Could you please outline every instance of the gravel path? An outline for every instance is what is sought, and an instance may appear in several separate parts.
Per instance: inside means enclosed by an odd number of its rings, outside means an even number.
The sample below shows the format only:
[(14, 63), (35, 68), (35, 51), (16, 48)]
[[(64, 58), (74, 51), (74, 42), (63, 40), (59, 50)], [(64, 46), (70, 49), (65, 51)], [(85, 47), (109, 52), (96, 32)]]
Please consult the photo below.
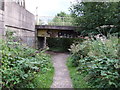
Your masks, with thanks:
[(66, 63), (67, 57), (70, 55), (63, 53), (55, 53), (51, 56), (54, 56), (52, 58), (54, 67), (55, 69), (55, 74), (53, 79), (53, 83), (51, 87), (52, 88), (72, 88), (72, 83), (70, 78), (68, 69), (66, 65)]

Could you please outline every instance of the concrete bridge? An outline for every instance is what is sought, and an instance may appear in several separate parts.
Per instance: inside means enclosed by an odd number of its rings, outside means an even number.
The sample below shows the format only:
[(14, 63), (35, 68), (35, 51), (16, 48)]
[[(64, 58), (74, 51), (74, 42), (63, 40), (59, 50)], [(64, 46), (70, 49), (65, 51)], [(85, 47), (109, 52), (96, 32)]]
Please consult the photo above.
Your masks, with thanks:
[(37, 46), (40, 50), (40, 48), (45, 48), (46, 46), (46, 38), (52, 38), (50, 37), (55, 38), (76, 38), (80, 35), (76, 32), (76, 29), (79, 29), (79, 27), (71, 26), (58, 26), (44, 25), (36, 25), (35, 29), (36, 27), (36, 36), (37, 42), (36, 40), (37, 44)]

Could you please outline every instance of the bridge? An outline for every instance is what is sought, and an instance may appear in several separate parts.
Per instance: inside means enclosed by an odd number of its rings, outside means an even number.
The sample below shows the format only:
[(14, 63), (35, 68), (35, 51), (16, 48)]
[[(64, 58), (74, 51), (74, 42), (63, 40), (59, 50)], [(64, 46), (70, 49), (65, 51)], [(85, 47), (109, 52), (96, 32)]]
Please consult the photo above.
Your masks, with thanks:
[(46, 46), (46, 38), (52, 38), (50, 37), (55, 38), (76, 38), (80, 35), (76, 32), (76, 29), (79, 29), (79, 27), (73, 26), (56, 26), (52, 25), (54, 26), (50, 25), (37, 25), (35, 26), (36, 32), (37, 46), (40, 50), (40, 48), (45, 48)]

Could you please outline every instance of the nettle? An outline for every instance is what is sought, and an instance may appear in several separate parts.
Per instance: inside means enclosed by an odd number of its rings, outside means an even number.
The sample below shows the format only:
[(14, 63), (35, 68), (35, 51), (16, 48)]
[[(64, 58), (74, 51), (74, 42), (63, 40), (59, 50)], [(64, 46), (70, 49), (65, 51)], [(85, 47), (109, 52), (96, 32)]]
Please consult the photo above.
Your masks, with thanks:
[(24, 46), (18, 42), (14, 40), (16, 39), (12, 36), (13, 34), (13, 32), (7, 32), (6, 36), (6, 40), (0, 40), (0, 53), (1, 57), (0, 55), (1, 63), (0, 61), (1, 66), (0, 71), (2, 74), (2, 80), (0, 84), (1, 84), (3, 89), (6, 88), (13, 88), (15, 87), (24, 81), (29, 82), (34, 78), (37, 72), (46, 72), (48, 70), (50, 61), (50, 56), (47, 55), (42, 52), (40, 52), (34, 49), (27, 47), (29, 46)]
[(72, 56), (72, 58), (71, 56), (73, 63), (71, 64), (75, 65), (77, 62), (77, 70), (81, 73), (87, 73), (86, 80), (91, 83), (92, 83), (94, 87), (99, 88), (116, 88), (120, 87), (120, 65), (119, 48), (119, 38), (118, 38), (114, 36), (109, 36), (107, 40), (104, 42), (103, 42), (100, 40), (88, 40), (82, 43), (76, 45), (76, 46), (72, 47), (71, 51), (75, 49), (73, 48), (77, 48), (77, 52), (73, 51)]

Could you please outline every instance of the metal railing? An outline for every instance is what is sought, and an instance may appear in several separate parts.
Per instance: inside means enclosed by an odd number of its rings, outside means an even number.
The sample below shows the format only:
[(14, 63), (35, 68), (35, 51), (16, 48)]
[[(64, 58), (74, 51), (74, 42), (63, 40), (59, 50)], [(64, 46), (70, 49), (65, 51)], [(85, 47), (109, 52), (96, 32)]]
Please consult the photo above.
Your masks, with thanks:
[(71, 17), (65, 17), (51, 16), (36, 16), (36, 25), (49, 25), (62, 26), (73, 26), (73, 22), (72, 24), (73, 18)]

